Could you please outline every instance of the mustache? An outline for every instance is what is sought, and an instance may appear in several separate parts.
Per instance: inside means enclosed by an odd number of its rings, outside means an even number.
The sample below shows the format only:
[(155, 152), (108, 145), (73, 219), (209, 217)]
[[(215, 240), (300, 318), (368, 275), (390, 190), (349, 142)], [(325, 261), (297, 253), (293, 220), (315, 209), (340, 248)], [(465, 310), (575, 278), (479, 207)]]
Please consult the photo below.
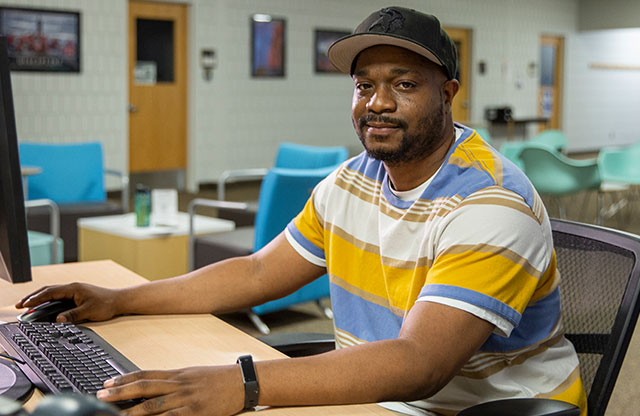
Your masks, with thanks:
[(358, 126), (361, 130), (370, 122), (382, 123), (389, 124), (393, 124), (403, 129), (407, 129), (407, 123), (403, 120), (395, 118), (382, 115), (368, 114), (358, 119)]

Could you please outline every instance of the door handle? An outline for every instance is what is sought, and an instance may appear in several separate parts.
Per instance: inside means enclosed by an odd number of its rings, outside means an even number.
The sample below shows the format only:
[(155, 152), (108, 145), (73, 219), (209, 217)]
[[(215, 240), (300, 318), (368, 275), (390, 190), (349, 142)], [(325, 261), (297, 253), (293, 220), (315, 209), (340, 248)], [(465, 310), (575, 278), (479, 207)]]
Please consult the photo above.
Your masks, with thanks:
[(135, 113), (139, 111), (138, 107), (132, 104), (130, 104), (129, 103), (128, 108), (129, 113)]

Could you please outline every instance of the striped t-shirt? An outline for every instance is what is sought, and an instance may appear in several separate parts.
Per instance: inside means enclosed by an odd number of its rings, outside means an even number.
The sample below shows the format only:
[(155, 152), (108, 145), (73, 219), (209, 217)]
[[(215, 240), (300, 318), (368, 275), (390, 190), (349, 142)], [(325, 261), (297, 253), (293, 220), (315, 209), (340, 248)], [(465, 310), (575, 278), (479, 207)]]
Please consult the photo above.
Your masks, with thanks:
[(586, 399), (580, 376), (577, 356), (572, 345), (564, 338), (560, 312), (559, 280), (549, 221), (542, 201), (524, 174), (485, 142), (475, 131), (457, 124), (456, 129), (462, 129), (441, 167), (417, 200), (409, 201), (398, 198), (390, 189), (388, 176), (382, 163), (362, 153), (346, 162), (317, 186), (304, 209), (286, 228), (286, 237), (295, 250), (313, 264), (326, 267), (330, 280), (336, 342), (339, 348), (361, 343), (397, 338), (406, 315), (417, 301), (438, 302), (470, 312), (496, 325), (494, 333), (446, 387), (430, 398), (409, 403), (385, 403), (390, 407), (411, 414), (434, 414), (453, 415), (463, 408), (485, 401), (516, 397), (539, 397), (554, 398), (578, 404), (586, 415)]

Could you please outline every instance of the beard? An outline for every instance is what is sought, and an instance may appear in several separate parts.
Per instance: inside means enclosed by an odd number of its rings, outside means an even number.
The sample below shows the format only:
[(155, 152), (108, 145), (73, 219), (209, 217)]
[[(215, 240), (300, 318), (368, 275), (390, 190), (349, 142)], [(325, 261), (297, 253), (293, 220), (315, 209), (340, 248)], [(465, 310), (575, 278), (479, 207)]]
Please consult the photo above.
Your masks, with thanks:
[[(373, 158), (384, 162), (389, 165), (395, 165), (425, 158), (439, 148), (445, 140), (444, 134), (445, 118), (445, 111), (444, 104), (441, 100), (439, 107), (423, 118), (418, 121), (417, 130), (418, 134), (411, 134), (407, 133), (408, 124), (403, 120), (397, 119), (381, 115), (369, 114), (357, 120), (359, 138), (369, 156)], [(368, 147), (365, 140), (363, 131), (367, 123), (372, 121), (376, 122), (389, 123), (395, 124), (404, 131), (400, 144), (397, 148), (388, 150), (377, 149)], [(370, 137), (375, 141), (383, 141), (386, 137), (373, 135)]]

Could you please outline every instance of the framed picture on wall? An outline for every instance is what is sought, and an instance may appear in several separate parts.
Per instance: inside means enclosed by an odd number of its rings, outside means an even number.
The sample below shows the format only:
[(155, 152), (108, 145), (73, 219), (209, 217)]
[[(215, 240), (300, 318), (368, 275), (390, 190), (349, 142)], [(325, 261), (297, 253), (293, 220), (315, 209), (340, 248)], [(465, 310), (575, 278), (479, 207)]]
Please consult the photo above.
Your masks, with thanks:
[(252, 15), (251, 22), (251, 75), (254, 77), (283, 77), (285, 73), (285, 19), (281, 18), (275, 18), (269, 15), (260, 14)]
[(7, 40), (10, 69), (16, 71), (80, 72), (80, 16), (79, 12), (6, 7), (0, 7), (0, 35), (5, 36)]
[(330, 45), (335, 41), (340, 38), (350, 34), (352, 32), (345, 30), (337, 30), (315, 29), (314, 42), (314, 65), (316, 73), (340, 73), (330, 62), (327, 54)]

